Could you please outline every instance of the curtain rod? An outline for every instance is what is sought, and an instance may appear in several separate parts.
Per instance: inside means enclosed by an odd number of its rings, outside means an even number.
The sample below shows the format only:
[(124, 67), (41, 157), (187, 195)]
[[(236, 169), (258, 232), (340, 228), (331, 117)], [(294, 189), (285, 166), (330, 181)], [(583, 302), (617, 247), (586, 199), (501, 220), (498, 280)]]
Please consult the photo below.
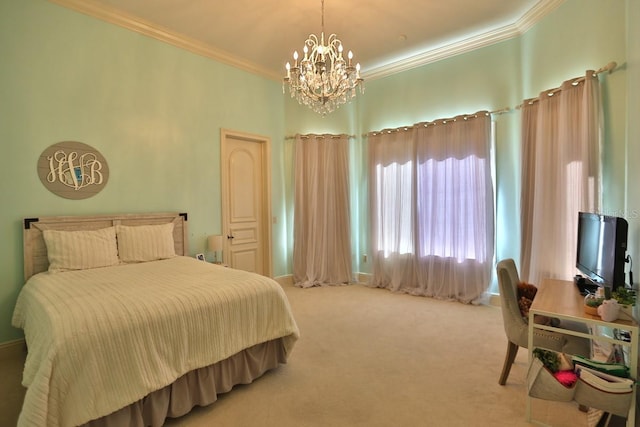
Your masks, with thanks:
[[(399, 131), (412, 129), (415, 126), (420, 126), (422, 125), (427, 126), (432, 124), (434, 125), (438, 122), (443, 123), (447, 123), (448, 121), (455, 120), (455, 118), (448, 118), (446, 119), (440, 119), (435, 121), (420, 123), (410, 126), (399, 127), (394, 129), (384, 129), (380, 131), (374, 131), (361, 135), (365, 137), (371, 134), (375, 135), (378, 133)], [(594, 72), (594, 76), (604, 72), (613, 72), (617, 66), (616, 62), (612, 61)], [(494, 115), (498, 115), (510, 112), (514, 110), (514, 108), (507, 107), (502, 109), (487, 112), (487, 114)], [(521, 104), (515, 107), (515, 109), (519, 109), (527, 102), (531, 103), (536, 102), (539, 98), (531, 98), (533, 99), (526, 100)], [(573, 79), (573, 83), (577, 84), (585, 80), (585, 76)], [(556, 88), (546, 91), (544, 91), (551, 95), (561, 90), (561, 88)], [(466, 119), (470, 117), (477, 116), (478, 112), (476, 115), (466, 115), (460, 116)]]
[[(612, 73), (616, 68), (618, 64), (614, 61), (613, 61), (595, 71), (593, 75), (594, 77), (604, 72)], [(520, 109), (526, 104), (530, 105), (534, 103), (539, 101), (539, 97), (532, 98), (526, 99), (520, 104), (515, 107), (516, 109)], [(545, 93), (549, 96), (552, 96), (557, 93), (562, 91), (561, 87), (554, 88), (543, 91)], [(585, 76), (581, 76), (573, 79), (569, 79), (573, 85), (577, 85), (585, 80)]]
[[(397, 128), (385, 129), (378, 131), (372, 131), (361, 135), (362, 137), (366, 137), (371, 134), (373, 135), (385, 132), (389, 133), (393, 132), (406, 131), (415, 127), (416, 126), (428, 126), (440, 123), (444, 124), (450, 121), (454, 121), (458, 118), (462, 118), (465, 119), (477, 117), (478, 114), (484, 113), (488, 115), (499, 115), (513, 111), (515, 109), (520, 109), (524, 104), (537, 102), (539, 98), (526, 99), (519, 105), (514, 108), (507, 107), (492, 111), (481, 111), (477, 113), (457, 116), (452, 118), (439, 119), (432, 121), (416, 123), (416, 124), (408, 126), (402, 126)], [(614, 61), (613, 61), (594, 72), (594, 76), (605, 72), (612, 73), (616, 68), (618, 64)], [(545, 91), (550, 96), (562, 90), (561, 87), (556, 88)], [(572, 79), (573, 84), (578, 84), (586, 79), (584, 76)], [(308, 135), (299, 135), (304, 139), (308, 138), (312, 135), (318, 137), (325, 137), (325, 135), (320, 135), (310, 134)], [(326, 135), (332, 138), (339, 138), (345, 135)], [(286, 136), (284, 140), (294, 139), (297, 137), (296, 136)], [(356, 138), (356, 135), (346, 135), (350, 139)]]
[(438, 123), (443, 124), (460, 119), (466, 120), (472, 118), (476, 118), (481, 115), (501, 114), (510, 110), (509, 108), (499, 109), (501, 110), (489, 111), (481, 111), (471, 114), (465, 114), (454, 117), (434, 120), (435, 121), (420, 122), (413, 125), (407, 126), (403, 126), (396, 128), (391, 128), (385, 129), (378, 131), (372, 131), (361, 135), (364, 137), (371, 135), (375, 135), (381, 133), (387, 133), (403, 131), (407, 131), (416, 127), (420, 127), (422, 126), (426, 127), (438, 124)]
[[(307, 139), (311, 137), (312, 136), (320, 138), (327, 138), (336, 139), (341, 138), (345, 136), (349, 139), (353, 139), (356, 138), (356, 135), (351, 135), (341, 134), (337, 135), (329, 134), (306, 134), (304, 135), (298, 135), (303, 139)], [(291, 135), (289, 136), (285, 136), (285, 140), (296, 139), (296, 135)]]

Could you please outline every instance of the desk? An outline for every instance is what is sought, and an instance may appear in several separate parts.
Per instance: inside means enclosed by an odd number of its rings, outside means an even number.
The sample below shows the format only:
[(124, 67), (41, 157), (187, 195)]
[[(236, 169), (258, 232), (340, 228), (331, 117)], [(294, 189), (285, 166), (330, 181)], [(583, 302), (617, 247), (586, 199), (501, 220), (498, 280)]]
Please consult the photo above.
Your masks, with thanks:
[[(627, 361), (630, 371), (631, 378), (637, 379), (638, 351), (638, 323), (632, 319), (621, 319), (611, 322), (605, 322), (598, 316), (594, 316), (584, 313), (584, 299), (572, 281), (549, 279), (544, 279), (540, 285), (529, 311), (529, 324), (528, 338), (529, 362), (533, 361), (533, 329), (538, 328), (593, 339), (594, 335), (534, 323), (533, 319), (535, 314), (585, 323), (592, 332), (596, 326), (600, 326), (628, 331), (631, 337), (630, 342), (623, 341), (604, 336), (598, 336), (596, 340), (619, 344), (625, 347), (629, 347), (629, 360)], [(633, 387), (631, 403), (627, 419), (627, 427), (635, 427), (636, 397), (636, 387)], [(531, 398), (527, 393), (527, 402), (526, 415), (527, 421), (531, 421)]]

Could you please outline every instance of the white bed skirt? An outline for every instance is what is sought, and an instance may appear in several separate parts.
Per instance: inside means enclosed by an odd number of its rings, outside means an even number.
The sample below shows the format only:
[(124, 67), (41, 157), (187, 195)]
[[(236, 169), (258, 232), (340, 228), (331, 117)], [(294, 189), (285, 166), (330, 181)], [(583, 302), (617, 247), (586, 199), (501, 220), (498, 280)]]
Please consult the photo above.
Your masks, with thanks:
[(286, 363), (287, 358), (283, 338), (255, 345), (215, 364), (192, 371), (179, 378), (173, 383), (146, 396), (142, 399), (111, 414), (83, 424), (87, 427), (114, 427), (129, 426), (133, 427), (162, 426), (167, 418), (175, 418), (187, 414), (194, 406), (206, 406), (216, 401), (218, 394), (228, 392), (237, 384), (248, 384), (268, 371), (275, 368), (281, 363)]

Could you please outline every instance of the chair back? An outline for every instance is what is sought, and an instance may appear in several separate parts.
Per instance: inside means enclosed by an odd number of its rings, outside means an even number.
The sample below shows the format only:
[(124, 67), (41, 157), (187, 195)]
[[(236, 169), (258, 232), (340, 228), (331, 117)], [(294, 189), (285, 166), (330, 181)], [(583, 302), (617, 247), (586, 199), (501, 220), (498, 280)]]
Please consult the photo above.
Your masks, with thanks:
[(518, 303), (518, 299), (517, 288), (520, 281), (516, 265), (513, 259), (504, 259), (497, 263), (497, 274), (501, 303), (501, 309), (503, 317), (504, 327), (507, 338), (513, 343), (526, 348), (528, 344), (527, 339), (528, 331), (527, 324), (523, 318)]

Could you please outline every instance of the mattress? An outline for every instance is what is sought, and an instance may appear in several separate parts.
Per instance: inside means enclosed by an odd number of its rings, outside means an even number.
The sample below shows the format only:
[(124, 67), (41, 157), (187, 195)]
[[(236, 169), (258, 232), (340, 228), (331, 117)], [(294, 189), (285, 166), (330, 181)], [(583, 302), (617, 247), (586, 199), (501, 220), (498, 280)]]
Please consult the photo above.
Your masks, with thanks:
[(24, 330), (28, 351), (23, 377), (23, 385), (28, 388), (19, 421), (19, 426), (75, 426), (114, 412), (173, 382), (188, 372), (214, 364), (257, 344), (281, 338), (287, 356), (300, 336), (286, 296), (277, 282), (263, 276), (179, 256), (165, 260), (59, 273), (39, 273), (29, 279), (19, 295), (13, 317), (13, 325)]

